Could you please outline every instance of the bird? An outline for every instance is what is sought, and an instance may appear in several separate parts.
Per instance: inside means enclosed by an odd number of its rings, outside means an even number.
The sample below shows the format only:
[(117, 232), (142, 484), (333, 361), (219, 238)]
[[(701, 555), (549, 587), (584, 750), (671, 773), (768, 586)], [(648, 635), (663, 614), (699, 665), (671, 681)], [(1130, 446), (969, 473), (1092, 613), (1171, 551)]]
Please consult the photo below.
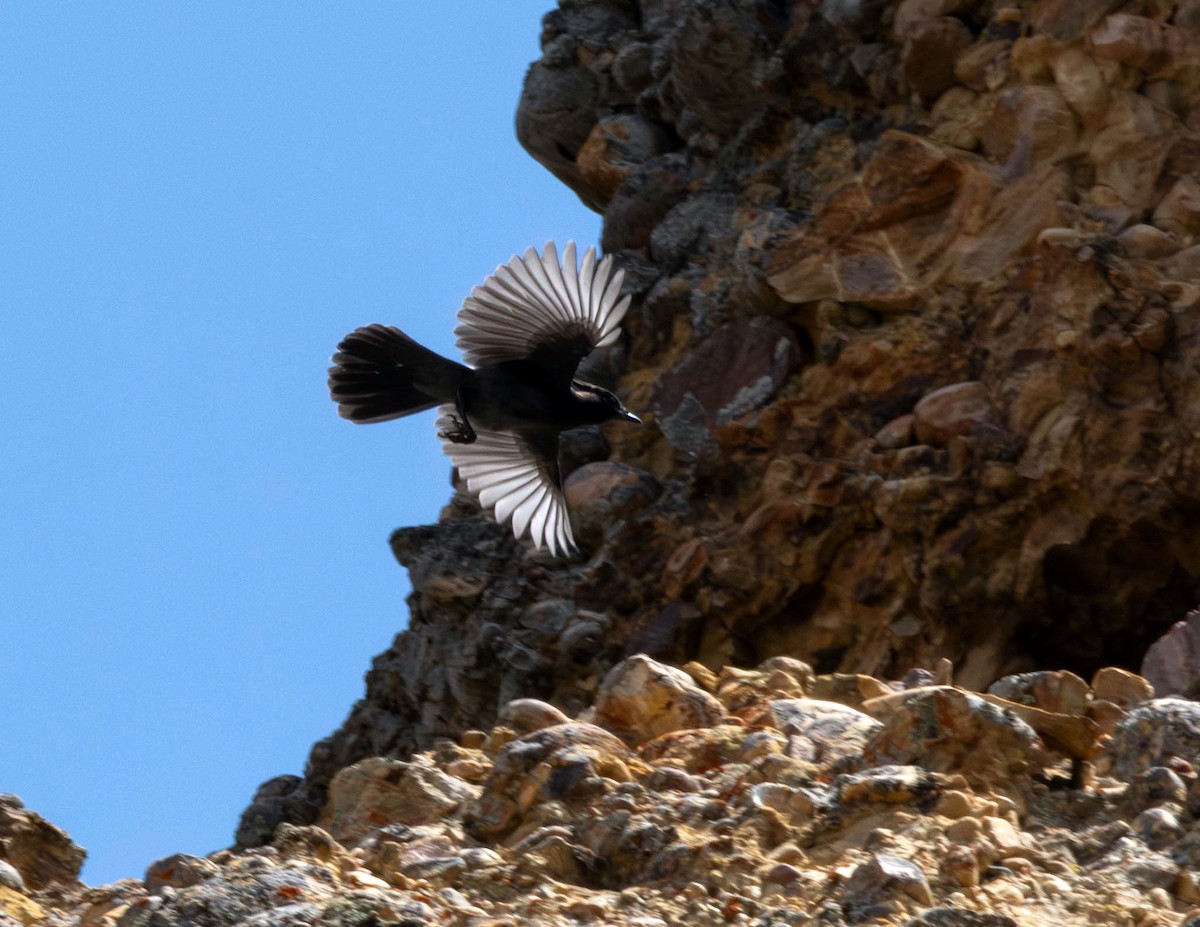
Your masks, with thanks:
[(456, 341), (466, 363), (453, 362), (418, 343), (396, 327), (375, 322), (348, 333), (337, 346), (327, 384), (341, 416), (356, 424), (388, 421), (436, 407), (438, 437), (469, 492), (499, 524), (509, 524), (517, 540), (528, 534), (534, 547), (564, 557), (577, 549), (563, 493), (558, 457), (560, 434), (568, 429), (615, 420), (641, 422), (611, 391), (576, 378), (579, 363), (596, 348), (616, 342), (631, 296), (620, 296), (624, 273), (608, 254), (597, 262), (596, 249), (589, 246), (578, 266), (574, 241), (565, 246), (561, 263), (554, 242), (547, 242), (540, 256), (533, 247), (496, 268), (464, 301), (457, 316)]

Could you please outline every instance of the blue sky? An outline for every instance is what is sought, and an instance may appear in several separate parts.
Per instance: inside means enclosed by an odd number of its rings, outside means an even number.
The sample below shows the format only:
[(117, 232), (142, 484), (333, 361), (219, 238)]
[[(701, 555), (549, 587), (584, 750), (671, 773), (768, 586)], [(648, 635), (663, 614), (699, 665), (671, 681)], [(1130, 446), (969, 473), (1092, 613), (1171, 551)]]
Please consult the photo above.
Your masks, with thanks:
[(454, 3), (206, 3), (8, 3), (0, 13), (0, 347), (4, 369), (0, 554), (0, 717), (0, 791), (14, 792), (90, 851), (83, 878), (91, 884), (142, 874), (152, 860), (174, 852), (204, 853), (229, 845), (238, 815), (262, 779), (301, 770), (310, 745), (337, 727), (363, 690), (362, 673), (407, 621), (408, 576), (391, 558), (386, 538), (396, 526), (432, 521), (449, 496), (448, 465), (434, 436), (433, 415), (359, 428), (339, 419), (324, 387), (328, 357), (343, 332), (371, 321), (389, 322), (453, 357), (453, 317), (468, 289), (513, 253), (548, 239), (595, 242), (600, 220), (518, 146), (511, 126), (524, 70), (538, 55), (540, 20), (553, 0)]

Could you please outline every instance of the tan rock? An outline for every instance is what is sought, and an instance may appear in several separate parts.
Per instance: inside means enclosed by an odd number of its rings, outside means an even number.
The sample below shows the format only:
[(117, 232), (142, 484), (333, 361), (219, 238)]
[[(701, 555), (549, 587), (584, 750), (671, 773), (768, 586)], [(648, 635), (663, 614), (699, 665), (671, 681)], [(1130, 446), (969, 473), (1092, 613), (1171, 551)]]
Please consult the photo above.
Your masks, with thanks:
[(594, 722), (614, 732), (630, 743), (641, 743), (667, 732), (713, 725), (726, 713), (723, 705), (715, 698), (698, 687), (687, 674), (676, 668), (659, 663), (643, 655), (636, 655), (625, 660), (613, 668), (601, 683), (596, 695)]
[[(1090, 685), (1095, 697), (1111, 702), (1123, 708), (1127, 708), (1155, 697), (1155, 687), (1145, 678), (1119, 667), (1105, 667), (1097, 670)], [(1164, 696), (1173, 693), (1163, 692)]]
[(511, 701), (502, 708), (498, 717), (499, 722), (510, 728), (520, 735), (544, 728), (566, 723), (570, 720), (562, 711), (547, 703), (537, 699), (526, 698)]
[(47, 821), (40, 815), (26, 808), (14, 795), (0, 795), (0, 857), (15, 867), (27, 887), (34, 891), (79, 885), (78, 876), (86, 855), (85, 851), (74, 843), (66, 832)]
[(1182, 240), (1189, 240), (1200, 231), (1200, 181), (1189, 175), (1177, 179), (1170, 189), (1154, 209), (1153, 220), (1156, 226)]
[(47, 917), (47, 912), (36, 901), (5, 885), (0, 885), (0, 915), (11, 918), (13, 922), (30, 927), (43, 923)]
[(464, 803), (477, 795), (477, 789), (434, 768), (380, 757), (365, 759), (341, 771), (329, 785), (329, 802), (319, 824), (341, 843), (352, 842), (387, 824), (419, 825), (438, 821), (457, 811)]
[(960, 54), (954, 64), (954, 73), (958, 80), (973, 90), (981, 93), (996, 90), (1008, 81), (1012, 42), (1005, 40), (996, 40), (971, 45)]

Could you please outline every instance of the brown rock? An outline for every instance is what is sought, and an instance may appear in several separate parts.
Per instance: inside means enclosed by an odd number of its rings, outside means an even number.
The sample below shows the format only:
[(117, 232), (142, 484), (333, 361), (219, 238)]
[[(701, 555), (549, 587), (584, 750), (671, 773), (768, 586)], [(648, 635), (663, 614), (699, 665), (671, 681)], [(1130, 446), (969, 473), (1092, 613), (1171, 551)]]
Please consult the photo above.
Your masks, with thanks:
[(1027, 158), (1036, 163), (1054, 162), (1072, 153), (1076, 143), (1077, 128), (1073, 113), (1062, 93), (1054, 86), (1025, 85), (1001, 92), (994, 99), (994, 105), (981, 137), (984, 150), (998, 161)]
[(628, 178), (637, 166), (670, 149), (670, 139), (662, 126), (638, 114), (616, 114), (602, 117), (592, 129), (575, 158), (575, 163), (583, 182), (592, 193), (606, 202), (611, 199), (618, 186)]
[(1153, 216), (1155, 225), (1167, 232), (1183, 240), (1200, 232), (1200, 181), (1189, 176), (1179, 178), (1155, 208)]
[(785, 697), (804, 697), (814, 680), (814, 674), (810, 665), (791, 658), (782, 656), (770, 658), (751, 671), (729, 666), (723, 667), (718, 677), (714, 693), (729, 712), (737, 712), (750, 706), (762, 707), (771, 699)]
[(891, 691), (886, 684), (870, 676), (862, 674), (824, 674), (815, 678), (807, 694), (810, 698), (838, 702), (853, 708), (860, 708), (867, 700), (889, 694)]
[(997, 695), (1007, 700), (1036, 706), (1047, 711), (1065, 714), (1081, 714), (1086, 710), (1089, 686), (1082, 678), (1065, 670), (1055, 671), (1043, 671), (1003, 677), (988, 687), (988, 693)]
[(164, 887), (180, 888), (196, 884), (219, 873), (221, 867), (207, 859), (186, 854), (176, 854), (156, 861), (147, 868), (144, 880), (147, 891), (153, 894), (160, 894)]
[(27, 809), (15, 795), (0, 795), (0, 858), (15, 867), (27, 887), (35, 892), (54, 888), (69, 888), (79, 884), (79, 874), (87, 853), (74, 843), (66, 832), (55, 826), (36, 813)]
[(909, 34), (903, 53), (904, 75), (913, 91), (927, 101), (933, 100), (956, 82), (955, 62), (961, 51), (972, 42), (971, 31), (955, 17), (936, 17), (915, 24)]
[(989, 398), (987, 387), (978, 381), (970, 381), (946, 386), (930, 392), (917, 403), (913, 411), (913, 425), (918, 440), (926, 444), (943, 445), (953, 437), (968, 434), (973, 427), (986, 422), (994, 417), (994, 411)]
[(1038, 0), (1033, 9), (1032, 20), (1034, 28), (1060, 41), (1069, 41), (1075, 39), (1098, 22), (1106, 13), (1117, 5), (1116, 0)]
[[(1091, 688), (1096, 698), (1111, 702), (1123, 708), (1127, 708), (1155, 697), (1155, 688), (1148, 679), (1118, 667), (1106, 667), (1098, 670), (1092, 679)], [(1163, 692), (1164, 695), (1177, 694), (1172, 692)]]
[(994, 90), (1004, 85), (1008, 78), (1012, 43), (1006, 39), (971, 45), (962, 52), (954, 63), (954, 73), (958, 80), (973, 90), (981, 93)]
[(1163, 29), (1159, 23), (1144, 17), (1125, 14), (1114, 14), (1106, 17), (1099, 27), (1091, 33), (1090, 44), (1096, 57), (1111, 60), (1146, 71), (1156, 70), (1164, 61)]
[(864, 713), (835, 702), (827, 702), (816, 699), (776, 699), (769, 703), (771, 725), (792, 737), (789, 747), (790, 754), (806, 761), (824, 765), (842, 758), (858, 756), (872, 736), (881, 728), (880, 723)]
[(1101, 124), (1110, 101), (1109, 82), (1101, 68), (1091, 55), (1078, 46), (1069, 46), (1049, 60), (1056, 87), (1082, 125), (1092, 128)]
[(670, 441), (681, 449), (697, 453), (711, 445), (713, 430), (758, 408), (769, 400), (784, 381), (802, 363), (803, 355), (794, 337), (785, 326), (766, 320), (753, 323), (733, 323), (719, 329), (706, 339), (679, 364), (660, 378), (654, 398), (656, 420)]

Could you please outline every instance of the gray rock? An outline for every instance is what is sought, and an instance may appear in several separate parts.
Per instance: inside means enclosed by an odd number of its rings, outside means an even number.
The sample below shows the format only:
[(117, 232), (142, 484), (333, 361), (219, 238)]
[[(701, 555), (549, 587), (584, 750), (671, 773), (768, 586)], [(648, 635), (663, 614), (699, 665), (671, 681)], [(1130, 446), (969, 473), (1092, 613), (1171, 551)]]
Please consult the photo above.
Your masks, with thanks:
[(910, 861), (883, 854), (874, 854), (868, 861), (859, 865), (852, 873), (846, 883), (845, 908), (850, 911), (875, 905), (885, 901), (891, 892), (899, 891), (921, 904), (931, 904), (933, 899), (928, 881), (920, 867)]
[(235, 844), (240, 848), (261, 846), (269, 841), (279, 825), (283, 823), (308, 824), (316, 820), (319, 808), (302, 778), (292, 775), (282, 775), (269, 780), (260, 785), (248, 807), (243, 811), (235, 833)]
[(957, 908), (937, 907), (928, 910), (908, 921), (904, 927), (1019, 927), (1016, 921), (1004, 915), (980, 912)]
[[(859, 755), (871, 736), (882, 727), (880, 722), (861, 712), (842, 704), (815, 699), (776, 699), (769, 703), (776, 727), (791, 736), (788, 753), (811, 762), (822, 763)], [(797, 738), (803, 739), (807, 749), (801, 749), (796, 742)]]
[(18, 870), (8, 862), (0, 859), (0, 884), (23, 893), (26, 889), (24, 882)]
[(1128, 779), (1155, 766), (1161, 766), (1172, 757), (1180, 757), (1190, 761), (1200, 754), (1200, 704), (1177, 698), (1159, 698), (1134, 707), (1117, 726), (1104, 750), (1112, 764), (1113, 775), (1120, 779)]
[(1153, 686), (1156, 693), (1161, 696), (1184, 694), (1194, 696), (1200, 681), (1200, 609), (1189, 613), (1183, 621), (1176, 622), (1168, 631), (1148, 648), (1142, 662), (1140, 672)]

